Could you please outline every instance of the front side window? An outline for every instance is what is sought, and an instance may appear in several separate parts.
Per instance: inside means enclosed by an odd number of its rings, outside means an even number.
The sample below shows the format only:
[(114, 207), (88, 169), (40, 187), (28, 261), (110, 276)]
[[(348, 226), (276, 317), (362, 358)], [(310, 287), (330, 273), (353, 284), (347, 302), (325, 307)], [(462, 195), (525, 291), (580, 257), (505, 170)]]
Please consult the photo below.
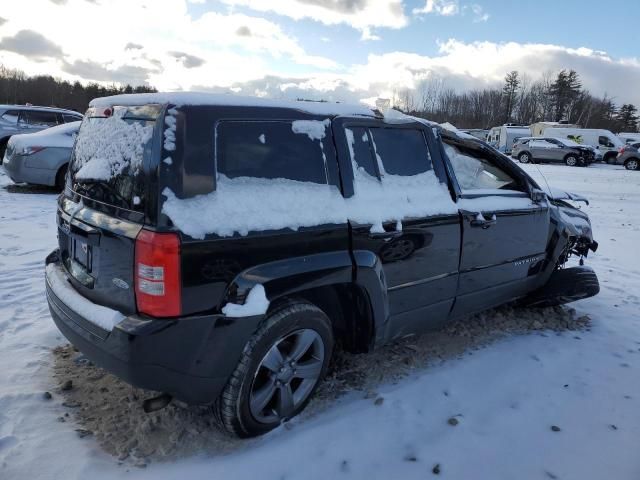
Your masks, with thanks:
[(487, 189), (494, 190), (498, 189), (505, 190), (519, 190), (517, 181), (510, 175), (492, 162), (480, 152), (455, 145), (445, 144), (445, 150), (453, 168), (458, 183), (463, 191), (467, 190), (483, 190)]
[(599, 145), (611, 148), (611, 147), (615, 146), (613, 144), (608, 137), (604, 136), (599, 136), (598, 143), (599, 141)]
[(47, 127), (54, 126), (58, 124), (56, 112), (36, 111), (23, 111), (23, 117), (24, 121), (30, 125)]
[(404, 176), (411, 176), (423, 173), (431, 169), (431, 158), (422, 131), (410, 129), (390, 128), (371, 128), (370, 131), (373, 139), (375, 152), (382, 166), (381, 174)]
[(217, 172), (229, 178), (247, 177), (271, 179), (285, 179), (323, 184), (327, 183), (323, 142), (324, 138), (323, 132), (328, 129), (327, 123), (319, 121), (300, 121), (304, 123), (277, 121), (223, 121), (218, 124), (216, 131), (216, 156)]

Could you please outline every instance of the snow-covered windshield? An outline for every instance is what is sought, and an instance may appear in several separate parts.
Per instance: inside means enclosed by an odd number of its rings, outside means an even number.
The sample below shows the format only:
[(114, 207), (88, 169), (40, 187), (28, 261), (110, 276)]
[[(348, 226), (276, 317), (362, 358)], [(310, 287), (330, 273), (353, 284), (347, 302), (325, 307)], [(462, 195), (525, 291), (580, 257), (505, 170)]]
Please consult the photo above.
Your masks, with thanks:
[(140, 206), (140, 199), (144, 197), (138, 178), (145, 155), (150, 155), (150, 146), (156, 120), (162, 109), (158, 104), (141, 107), (90, 108), (79, 131), (70, 166), (70, 170), (75, 190), (101, 201), (121, 207), (133, 209)]

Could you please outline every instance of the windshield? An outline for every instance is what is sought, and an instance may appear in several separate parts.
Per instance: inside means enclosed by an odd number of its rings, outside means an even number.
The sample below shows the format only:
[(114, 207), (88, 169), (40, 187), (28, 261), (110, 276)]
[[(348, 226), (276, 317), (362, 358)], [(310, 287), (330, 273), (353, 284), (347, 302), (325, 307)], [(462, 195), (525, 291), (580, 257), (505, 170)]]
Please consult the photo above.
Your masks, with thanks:
[(156, 121), (162, 110), (161, 105), (149, 105), (141, 107), (90, 108), (80, 128), (70, 165), (71, 177), (75, 191), (100, 201), (123, 208), (141, 211), (145, 197), (144, 184), (141, 178), (143, 161), (150, 156), (151, 142)]

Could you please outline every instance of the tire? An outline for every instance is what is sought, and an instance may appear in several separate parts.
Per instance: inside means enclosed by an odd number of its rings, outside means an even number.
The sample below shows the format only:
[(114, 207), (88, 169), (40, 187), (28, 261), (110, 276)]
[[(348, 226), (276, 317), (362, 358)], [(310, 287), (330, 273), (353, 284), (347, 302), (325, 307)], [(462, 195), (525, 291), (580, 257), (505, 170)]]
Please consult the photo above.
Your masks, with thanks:
[(529, 153), (525, 152), (524, 152), (520, 154), (519, 153), (518, 159), (520, 163), (526, 164), (531, 163), (531, 157)]
[[(277, 427), (285, 420), (292, 418), (303, 410), (326, 373), (334, 344), (331, 322), (324, 312), (314, 305), (305, 301), (290, 301), (272, 312), (246, 344), (239, 363), (221, 394), (213, 406), (213, 414), (220, 428), (235, 436), (246, 438), (263, 434)], [(303, 355), (296, 357), (296, 348), (310, 342)], [(306, 367), (308, 378), (298, 377), (301, 366)]]
[(56, 189), (60, 190), (60, 191), (64, 190), (66, 181), (66, 176), (68, 168), (68, 164), (65, 164), (59, 169), (56, 175), (55, 184)]
[(627, 160), (624, 165), (625, 169), (633, 171), (636, 171), (640, 169), (640, 160), (636, 158), (632, 158), (628, 160)]
[(1, 141), (0, 142), (0, 165), (4, 164), (3, 163), (5, 153), (7, 148), (8, 140), (9, 139), (5, 139)]
[(565, 162), (567, 166), (569, 166), (573, 167), (577, 166), (579, 162), (577, 157), (575, 155), (571, 154), (565, 157)]

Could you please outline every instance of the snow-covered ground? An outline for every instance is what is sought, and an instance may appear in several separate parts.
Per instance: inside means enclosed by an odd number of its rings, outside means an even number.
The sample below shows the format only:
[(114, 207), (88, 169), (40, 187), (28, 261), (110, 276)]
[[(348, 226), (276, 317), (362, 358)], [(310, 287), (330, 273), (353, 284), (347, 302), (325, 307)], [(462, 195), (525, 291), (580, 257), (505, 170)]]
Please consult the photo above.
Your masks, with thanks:
[[(603, 288), (598, 296), (574, 304), (576, 316), (589, 315), (589, 327), (580, 331), (561, 330), (507, 336), (481, 349), (468, 349), (462, 356), (427, 366), (417, 365), (406, 378), (377, 384), (373, 395), (356, 390), (312, 414), (257, 440), (236, 443), (224, 456), (212, 450), (168, 462), (153, 462), (142, 470), (107, 454), (95, 436), (75, 431), (84, 428), (59, 386), (59, 360), (51, 350), (66, 343), (49, 317), (43, 287), (44, 258), (55, 246), (55, 194), (6, 187), (10, 182), (0, 173), (0, 479), (74, 479), (78, 478), (187, 479), (279, 479), (388, 478), (421, 479), (436, 477), (459, 479), (599, 479), (634, 480), (640, 478), (640, 256), (638, 252), (640, 225), (636, 212), (640, 203), (640, 174), (617, 167), (597, 165), (585, 169), (556, 166), (539, 166), (551, 186), (581, 194), (592, 200), (587, 208), (601, 249), (586, 262), (597, 270)], [(115, 392), (107, 392), (94, 403), (97, 417), (115, 401)], [(541, 178), (537, 166), (526, 166), (532, 175)], [(51, 392), (54, 398), (46, 400), (42, 393)], [(385, 362), (378, 354), (375, 362)]]

